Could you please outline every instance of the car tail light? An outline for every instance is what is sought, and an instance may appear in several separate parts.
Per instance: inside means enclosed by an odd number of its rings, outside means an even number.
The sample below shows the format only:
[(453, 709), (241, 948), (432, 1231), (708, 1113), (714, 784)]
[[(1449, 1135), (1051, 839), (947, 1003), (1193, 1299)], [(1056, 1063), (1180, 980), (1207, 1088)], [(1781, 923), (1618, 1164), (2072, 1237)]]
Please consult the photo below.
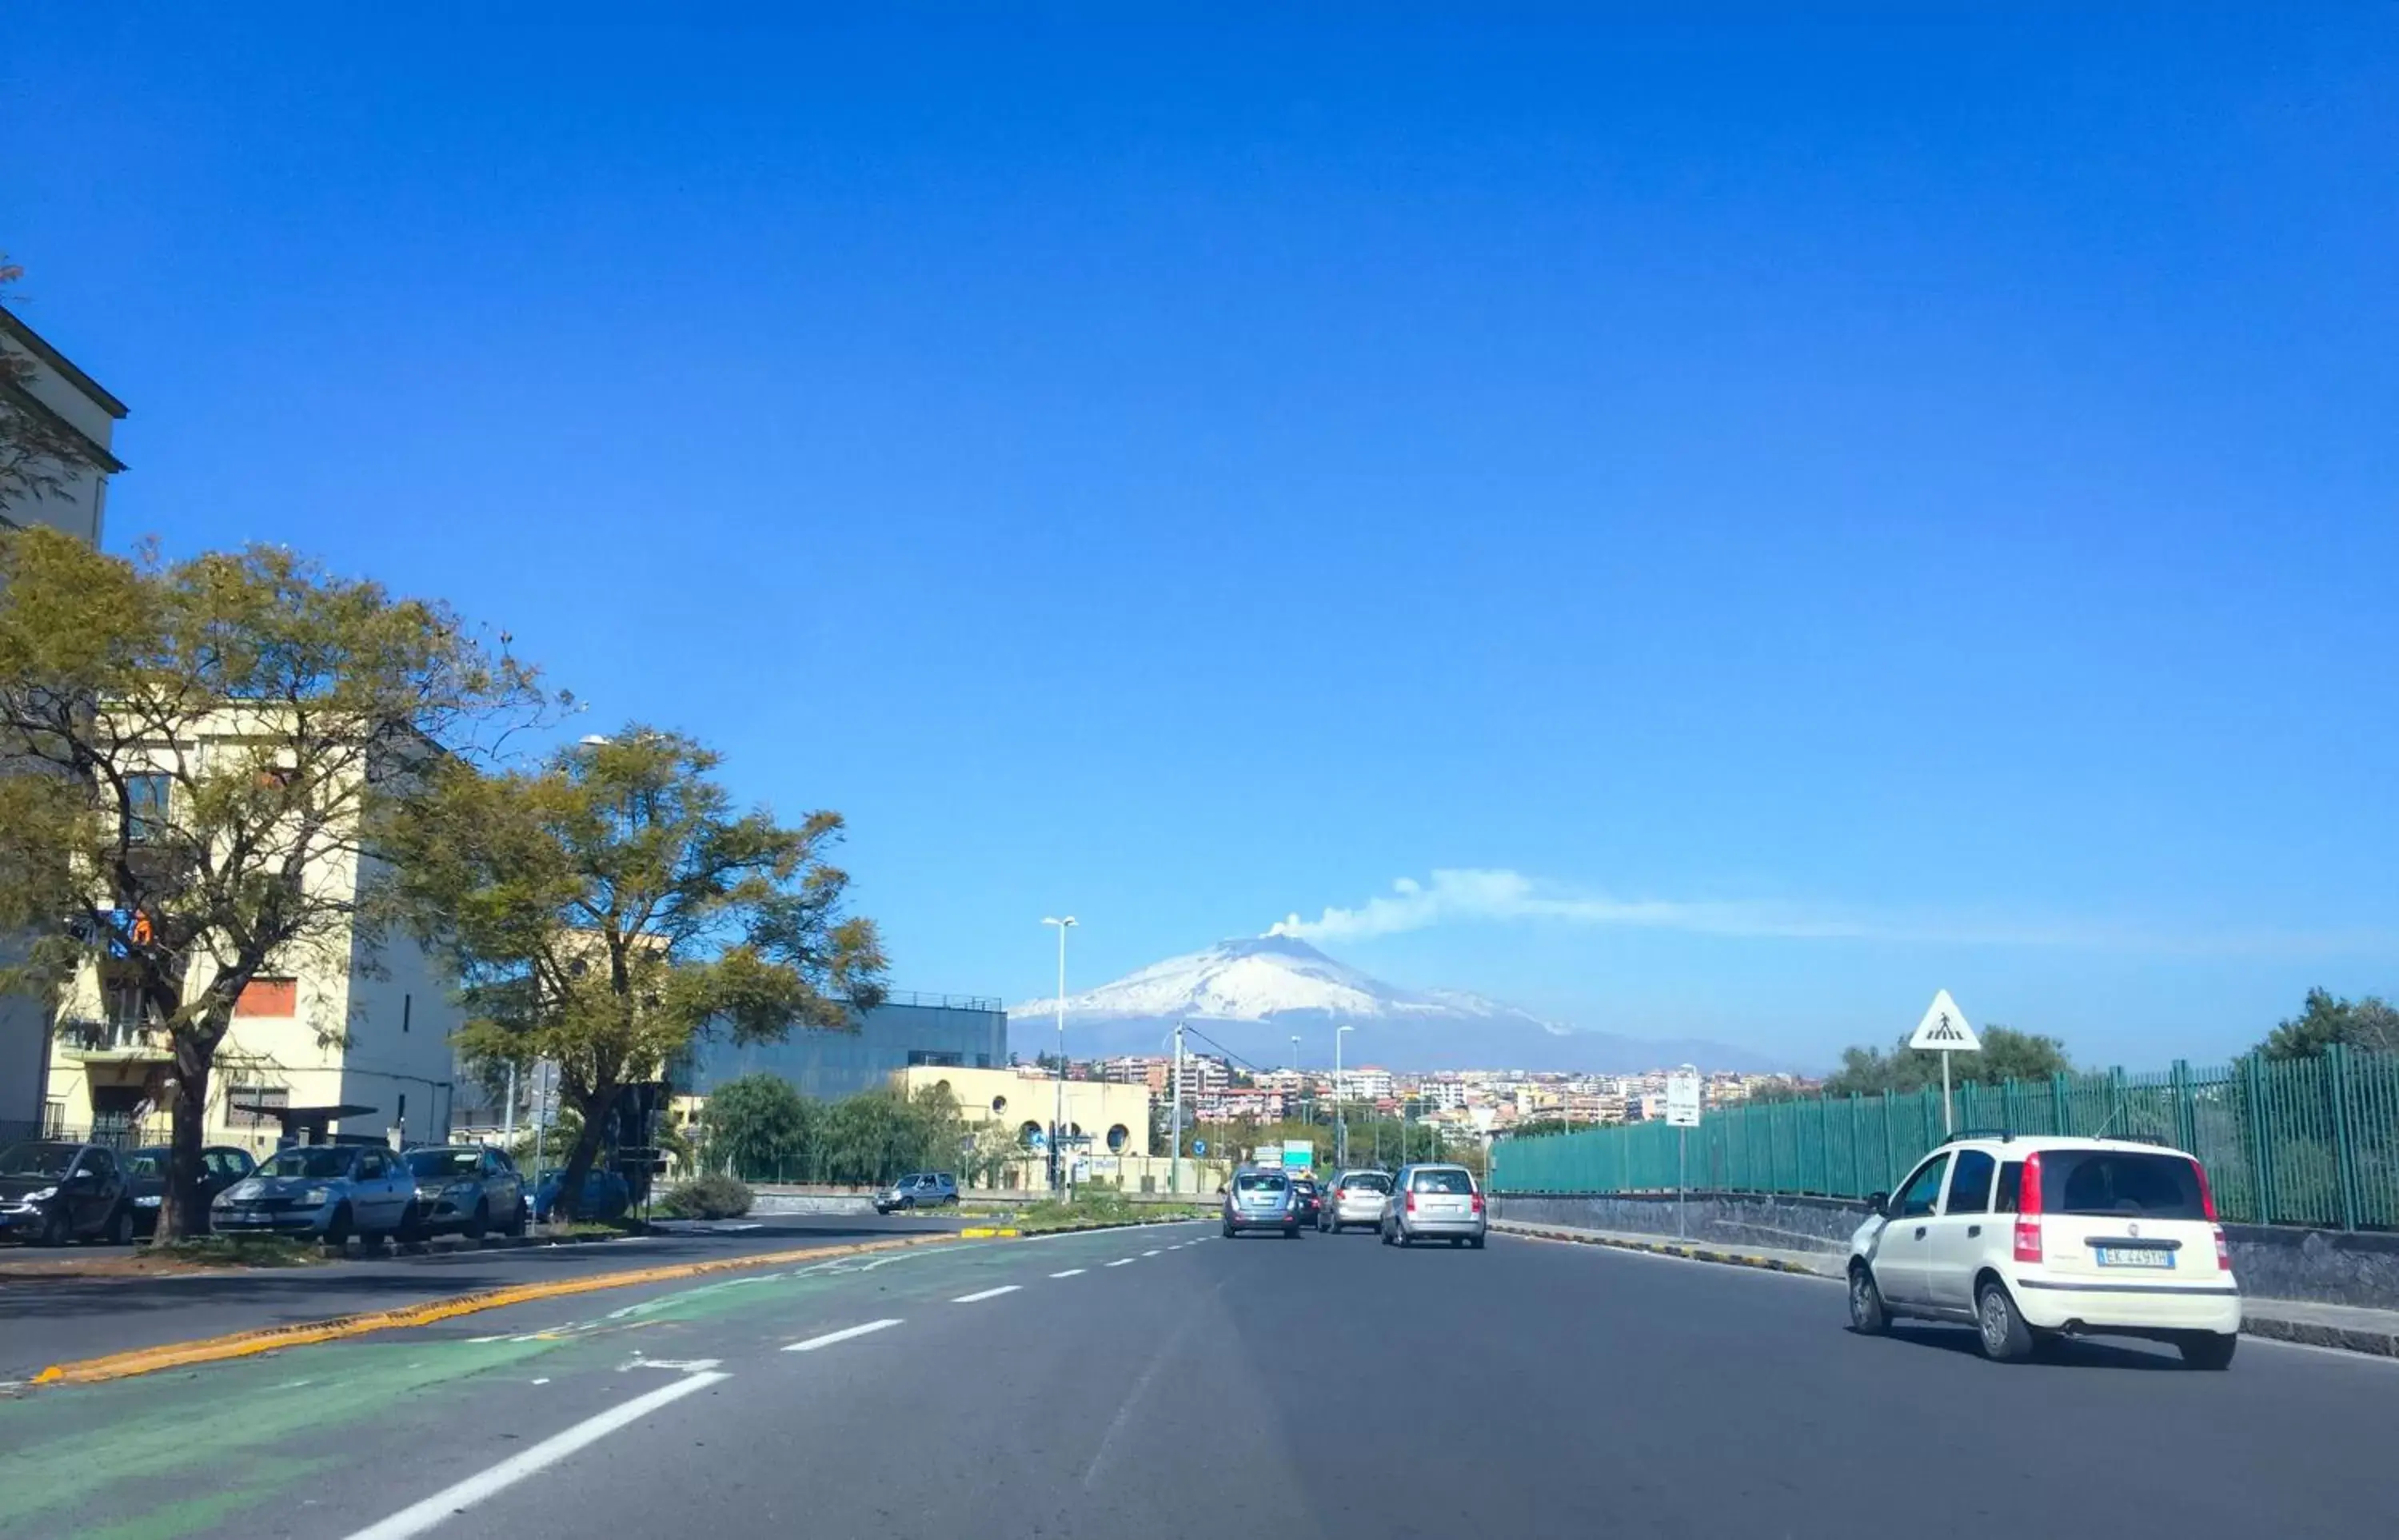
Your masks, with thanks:
[(2043, 1236), (2041, 1223), (2040, 1157), (2037, 1151), (2026, 1155), (2021, 1173), (2018, 1198), (2018, 1213), (2013, 1235), (2013, 1259), (2018, 1263), (2041, 1263), (2044, 1258)]
[(2228, 1273), (2231, 1271), (2231, 1261), (2227, 1236), (2221, 1226), (2213, 1226), (2216, 1253), (2219, 1270)]
[(2191, 1163), (2198, 1183), (2204, 1218), (2212, 1223), (2218, 1220), (2217, 1210), (2213, 1199), (2212, 1191), (2204, 1168), (2195, 1157)]
[(1484, 1196), (1478, 1191), (1471, 1195), (1471, 1211), (1479, 1216), (1484, 1212)]
[(1416, 1207), (1416, 1193), (1412, 1190), (1405, 1195), (1405, 1210), (1410, 1213), (1415, 1213)]

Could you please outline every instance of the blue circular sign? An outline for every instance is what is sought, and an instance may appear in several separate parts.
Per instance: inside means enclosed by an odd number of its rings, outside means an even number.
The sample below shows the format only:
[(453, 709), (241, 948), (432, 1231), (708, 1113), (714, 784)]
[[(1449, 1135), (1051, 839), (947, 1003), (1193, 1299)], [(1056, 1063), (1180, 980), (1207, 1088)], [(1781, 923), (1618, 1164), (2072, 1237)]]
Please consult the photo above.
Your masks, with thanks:
[(1206, 1154), (1207, 1146), (1205, 1141), (1193, 1141), (1193, 1152), (1195, 1155), (1202, 1155)]

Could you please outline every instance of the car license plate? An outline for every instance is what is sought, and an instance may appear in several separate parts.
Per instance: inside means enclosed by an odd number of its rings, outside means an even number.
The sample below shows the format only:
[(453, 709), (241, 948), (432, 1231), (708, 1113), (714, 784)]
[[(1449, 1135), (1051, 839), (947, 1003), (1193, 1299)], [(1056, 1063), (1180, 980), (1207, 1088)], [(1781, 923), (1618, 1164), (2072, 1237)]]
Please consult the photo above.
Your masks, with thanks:
[(2094, 1249), (2097, 1264), (2103, 1267), (2124, 1267), (2171, 1270), (2175, 1265), (2175, 1253), (2168, 1250), (2146, 1248), (2118, 1248), (2099, 1247)]

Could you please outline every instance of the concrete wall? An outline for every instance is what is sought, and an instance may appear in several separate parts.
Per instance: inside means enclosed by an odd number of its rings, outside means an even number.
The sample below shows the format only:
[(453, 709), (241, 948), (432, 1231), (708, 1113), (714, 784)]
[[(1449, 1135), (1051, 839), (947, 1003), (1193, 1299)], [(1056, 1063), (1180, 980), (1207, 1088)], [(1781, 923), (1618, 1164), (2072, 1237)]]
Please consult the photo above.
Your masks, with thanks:
[[(2235, 1272), (2244, 1291), (2253, 1296), (2399, 1310), (2399, 1235), (2227, 1224)], [(1850, 1234), (1867, 1215), (1864, 1205), (1850, 1200), (1694, 1192), (1688, 1199), (1687, 1236), (1696, 1240), (1844, 1255)], [(1676, 1199), (1645, 1195), (1499, 1196), (1493, 1199), (1495, 1218), (1670, 1237), (1676, 1233)]]

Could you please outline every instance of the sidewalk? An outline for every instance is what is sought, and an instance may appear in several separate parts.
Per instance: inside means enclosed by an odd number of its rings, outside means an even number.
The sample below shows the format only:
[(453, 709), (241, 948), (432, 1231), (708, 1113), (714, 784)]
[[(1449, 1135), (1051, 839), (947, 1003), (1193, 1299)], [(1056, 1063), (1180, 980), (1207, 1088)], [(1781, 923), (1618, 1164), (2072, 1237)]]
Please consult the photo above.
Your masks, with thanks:
[[(2251, 1297), (2243, 1300), (2243, 1332), (2264, 1338), (2399, 1358), (2399, 1311)], [(1493, 1230), (1537, 1238), (1605, 1246), (1693, 1260), (1841, 1280), (1846, 1259), (1838, 1252), (1757, 1248), (1550, 1224), (1500, 1220), (1492, 1222)]]

